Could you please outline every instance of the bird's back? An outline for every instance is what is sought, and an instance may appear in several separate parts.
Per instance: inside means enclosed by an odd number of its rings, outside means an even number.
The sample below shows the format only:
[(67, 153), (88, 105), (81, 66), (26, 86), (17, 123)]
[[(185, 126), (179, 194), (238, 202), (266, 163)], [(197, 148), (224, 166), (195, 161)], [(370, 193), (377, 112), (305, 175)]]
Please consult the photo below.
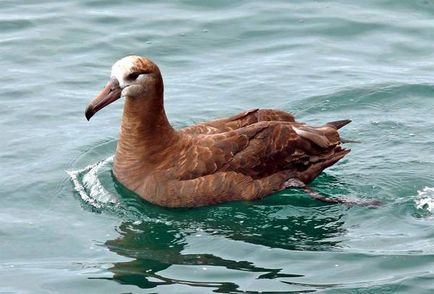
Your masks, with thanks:
[(254, 124), (258, 122), (267, 121), (276, 121), (295, 122), (294, 117), (289, 113), (280, 110), (268, 109), (254, 109), (244, 112), (225, 118), (218, 119), (198, 124), (188, 127), (182, 129), (179, 131), (183, 134), (193, 135), (210, 134), (215, 134), (234, 130)]

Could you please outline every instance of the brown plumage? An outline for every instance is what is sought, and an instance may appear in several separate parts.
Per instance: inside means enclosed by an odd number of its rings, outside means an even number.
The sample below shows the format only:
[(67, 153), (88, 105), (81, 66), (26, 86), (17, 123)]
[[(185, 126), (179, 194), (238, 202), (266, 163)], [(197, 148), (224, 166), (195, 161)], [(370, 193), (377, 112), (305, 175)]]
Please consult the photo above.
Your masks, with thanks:
[(126, 97), (119, 140), (116, 151), (113, 170), (115, 176), (125, 186), (150, 202), (166, 207), (195, 207), (237, 200), (255, 200), (290, 187), (302, 187), (317, 199), (330, 202), (346, 202), (338, 199), (330, 200), (318, 195), (305, 186), (327, 168), (345, 156), (350, 151), (341, 147), (341, 141), (337, 130), (351, 121), (347, 120), (329, 123), (319, 127), (312, 127), (296, 121), (292, 115), (283, 111), (267, 109), (254, 109), (228, 118), (215, 120), (178, 130), (172, 128), (166, 117), (163, 104), (163, 81), (158, 67), (148, 59), (136, 56), (128, 56), (113, 64), (111, 80), (96, 98), (91, 102), (86, 110), (88, 120), (98, 110), (122, 96)]

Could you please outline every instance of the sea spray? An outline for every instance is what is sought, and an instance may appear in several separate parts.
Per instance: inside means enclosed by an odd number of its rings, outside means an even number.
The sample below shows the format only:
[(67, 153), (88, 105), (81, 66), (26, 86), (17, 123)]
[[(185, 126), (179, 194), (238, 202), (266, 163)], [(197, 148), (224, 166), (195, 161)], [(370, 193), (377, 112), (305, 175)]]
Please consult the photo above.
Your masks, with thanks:
[(82, 169), (74, 171), (66, 171), (70, 177), (75, 189), (79, 194), (82, 200), (87, 203), (96, 208), (101, 208), (108, 204), (118, 204), (118, 200), (116, 196), (112, 193), (105, 189), (100, 180), (98, 176), (101, 169), (102, 168), (113, 162), (113, 156), (112, 156), (104, 160), (88, 166)]
[(430, 187), (425, 187), (421, 190), (417, 190), (418, 194), (414, 201), (415, 201), (415, 204), (416, 208), (422, 210), (427, 211), (431, 213), (434, 212), (434, 188)]

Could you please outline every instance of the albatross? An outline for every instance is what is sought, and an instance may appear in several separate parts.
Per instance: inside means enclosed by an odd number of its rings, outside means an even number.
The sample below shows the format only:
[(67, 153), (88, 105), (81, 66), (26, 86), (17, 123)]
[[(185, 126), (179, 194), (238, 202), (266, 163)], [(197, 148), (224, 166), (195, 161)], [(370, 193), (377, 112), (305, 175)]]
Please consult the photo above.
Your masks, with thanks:
[[(256, 200), (288, 188), (301, 188), (317, 200), (332, 203), (351, 203), (355, 200), (332, 197), (324, 197), (306, 185), (313, 180), (326, 168), (332, 166), (351, 151), (342, 147), (343, 141), (337, 131), (351, 120), (341, 120), (327, 123), (316, 128), (295, 120), (292, 114), (283, 111), (270, 109), (254, 109), (229, 117), (205, 122), (177, 130), (173, 128), (169, 122), (164, 109), (163, 96), (164, 89), (162, 75), (157, 65), (149, 59), (138, 56), (127, 56), (113, 64), (109, 81), (97, 96), (90, 102), (85, 111), (85, 117), (89, 120), (98, 111), (121, 97), (125, 98), (120, 134), (113, 163), (113, 174), (121, 184), (149, 202), (166, 207), (197, 207), (239, 200)], [(361, 204), (377, 204), (369, 201)]]

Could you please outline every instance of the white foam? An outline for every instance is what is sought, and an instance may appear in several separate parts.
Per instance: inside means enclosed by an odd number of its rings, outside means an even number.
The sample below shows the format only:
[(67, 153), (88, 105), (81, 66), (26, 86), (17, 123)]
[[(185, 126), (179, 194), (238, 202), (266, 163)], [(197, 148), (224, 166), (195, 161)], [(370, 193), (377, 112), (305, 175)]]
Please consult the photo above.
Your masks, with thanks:
[(414, 201), (417, 209), (426, 210), (424, 211), (434, 212), (434, 188), (430, 187), (424, 187), (423, 190), (416, 191), (418, 192), (418, 194)]
[(113, 156), (112, 156), (102, 161), (91, 165), (90, 165), (80, 170), (74, 171), (66, 171), (69, 175), (74, 186), (74, 188), (79, 194), (83, 201), (97, 208), (101, 208), (108, 204), (117, 204), (118, 200), (116, 196), (112, 193), (108, 191), (104, 187), (98, 177), (98, 174), (101, 168), (113, 161)]

